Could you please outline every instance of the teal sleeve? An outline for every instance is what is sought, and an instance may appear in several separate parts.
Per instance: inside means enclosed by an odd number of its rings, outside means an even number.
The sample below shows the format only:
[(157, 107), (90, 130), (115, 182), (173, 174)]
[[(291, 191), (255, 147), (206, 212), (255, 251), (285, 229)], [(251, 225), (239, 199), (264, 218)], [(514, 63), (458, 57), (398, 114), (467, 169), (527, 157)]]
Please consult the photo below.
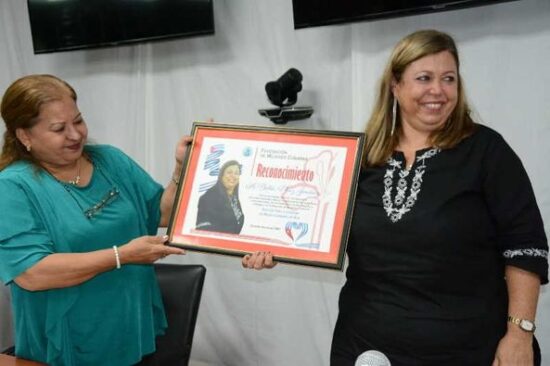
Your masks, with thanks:
[(146, 207), (146, 220), (147, 230), (149, 235), (156, 235), (159, 225), (161, 213), (160, 210), (160, 204), (162, 195), (165, 189), (158, 183), (143, 169), (139, 165), (129, 158), (132, 165), (132, 172), (134, 177), (134, 181), (138, 183), (138, 188), (141, 192), (142, 198)]
[(0, 211), (2, 215), (0, 222), (0, 280), (6, 284), (10, 283), (15, 278), (46, 256), (53, 253), (53, 245), (27, 193), (19, 186), (13, 182), (6, 180), (0, 180)]

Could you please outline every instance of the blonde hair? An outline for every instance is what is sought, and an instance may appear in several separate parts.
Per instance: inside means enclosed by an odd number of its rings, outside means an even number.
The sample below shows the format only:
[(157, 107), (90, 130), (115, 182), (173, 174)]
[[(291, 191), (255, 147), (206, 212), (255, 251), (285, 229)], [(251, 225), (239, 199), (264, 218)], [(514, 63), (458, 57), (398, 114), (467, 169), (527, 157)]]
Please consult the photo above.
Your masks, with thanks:
[(7, 89), (2, 99), (0, 110), (2, 118), (5, 122), (6, 130), (4, 134), (4, 142), (0, 158), (0, 171), (12, 163), (19, 160), (27, 160), (34, 163), (33, 158), (16, 136), (16, 130), (20, 128), (25, 129), (31, 128), (37, 123), (37, 119), (42, 105), (49, 102), (59, 100), (67, 96), (71, 97), (75, 102), (77, 99), (77, 95), (74, 89), (66, 82), (52, 75), (29, 75), (18, 79), (11, 84)]
[(423, 57), (446, 51), (451, 53), (456, 63), (458, 76), (458, 93), (457, 104), (443, 128), (433, 132), (430, 139), (433, 145), (443, 149), (454, 147), (463, 139), (472, 133), (475, 127), (475, 123), (470, 116), (470, 110), (466, 100), (462, 78), (460, 77), (458, 52), (455, 42), (451, 36), (445, 33), (434, 30), (420, 30), (407, 36), (397, 43), (390, 57), (379, 84), (378, 95), (370, 118), (366, 128), (366, 142), (363, 154), (363, 164), (366, 166), (383, 165), (392, 154), (398, 143), (401, 126), (399, 113), (397, 110), (395, 133), (391, 135), (393, 97), (392, 88), (392, 82), (399, 82), (406, 68), (413, 62)]

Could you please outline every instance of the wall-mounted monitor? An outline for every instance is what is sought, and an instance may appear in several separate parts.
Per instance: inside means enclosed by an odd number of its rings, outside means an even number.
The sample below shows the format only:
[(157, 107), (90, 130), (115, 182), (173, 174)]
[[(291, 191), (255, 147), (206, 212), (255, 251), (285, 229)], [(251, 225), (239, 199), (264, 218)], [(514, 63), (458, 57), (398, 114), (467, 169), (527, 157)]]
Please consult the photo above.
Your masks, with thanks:
[(213, 0), (27, 0), (34, 52), (43, 53), (112, 46), (140, 42), (212, 34), (214, 30)]
[(459, 9), (463, 8), (493, 4), (518, 0), (293, 0), (294, 25), (296, 29), (310, 27), (358, 21), (388, 18), (417, 14)]

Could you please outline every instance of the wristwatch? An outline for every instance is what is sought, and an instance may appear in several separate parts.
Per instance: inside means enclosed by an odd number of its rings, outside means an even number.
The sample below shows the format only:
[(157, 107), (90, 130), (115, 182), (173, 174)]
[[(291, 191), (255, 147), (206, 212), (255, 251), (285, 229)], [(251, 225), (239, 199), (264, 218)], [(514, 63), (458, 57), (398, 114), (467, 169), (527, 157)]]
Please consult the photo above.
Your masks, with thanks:
[(508, 322), (512, 323), (519, 326), (522, 330), (527, 332), (534, 333), (536, 327), (533, 321), (532, 321), (525, 319), (516, 318), (512, 316), (508, 315)]

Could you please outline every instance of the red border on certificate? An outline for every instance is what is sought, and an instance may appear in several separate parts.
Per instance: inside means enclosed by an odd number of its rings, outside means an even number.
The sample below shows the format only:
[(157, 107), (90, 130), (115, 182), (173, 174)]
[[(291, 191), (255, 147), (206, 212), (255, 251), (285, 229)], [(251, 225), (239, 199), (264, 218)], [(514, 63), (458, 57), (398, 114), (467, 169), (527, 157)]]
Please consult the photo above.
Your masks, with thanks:
[[(188, 249), (241, 256), (246, 253), (258, 251), (271, 251), (277, 261), (338, 269), (342, 268), (361, 159), (364, 137), (362, 133), (286, 129), (217, 124), (193, 123), (193, 142), (187, 154), (186, 167), (182, 175), (168, 230), (170, 244)], [(196, 217), (196, 201), (201, 197), (197, 190), (199, 178), (205, 155), (213, 148), (206, 145), (211, 141), (216, 142), (216, 146), (222, 145), (227, 151), (234, 150), (250, 145), (252, 152), (248, 157), (247, 164), (242, 165), (241, 184), (246, 177), (250, 189), (256, 188), (254, 172), (258, 170), (258, 151), (265, 152), (262, 156), (269, 161), (283, 161), (288, 165), (288, 161), (302, 155), (307, 162), (307, 156), (320, 155), (317, 151), (327, 152), (340, 158), (331, 160), (329, 165), (324, 159), (311, 164), (316, 169), (315, 174), (326, 176), (330, 175), (333, 189), (309, 185), (307, 189), (317, 192), (324, 188), (331, 191), (323, 194), (331, 196), (322, 204), (296, 203), (307, 216), (296, 223), (289, 219), (286, 228), (287, 237), (283, 236), (288, 242), (306, 232), (325, 242), (324, 250), (308, 247), (302, 248), (285, 242), (280, 235), (286, 231), (282, 227), (272, 236), (255, 233), (252, 229), (237, 233), (209, 232), (191, 227)], [(252, 223), (250, 227), (262, 227), (253, 223), (276, 222), (279, 216), (296, 217), (296, 210), (280, 211), (281, 203), (268, 200), (258, 209), (270, 208), (275, 212), (272, 217), (251, 216), (245, 212), (245, 223)], [(284, 189), (280, 181), (273, 179), (273, 184), (265, 187)], [(283, 155), (275, 156), (263, 147), (279, 146), (275, 152)], [(257, 189), (255, 196), (264, 196), (261, 189)], [(286, 190), (296, 187), (290, 180)]]

